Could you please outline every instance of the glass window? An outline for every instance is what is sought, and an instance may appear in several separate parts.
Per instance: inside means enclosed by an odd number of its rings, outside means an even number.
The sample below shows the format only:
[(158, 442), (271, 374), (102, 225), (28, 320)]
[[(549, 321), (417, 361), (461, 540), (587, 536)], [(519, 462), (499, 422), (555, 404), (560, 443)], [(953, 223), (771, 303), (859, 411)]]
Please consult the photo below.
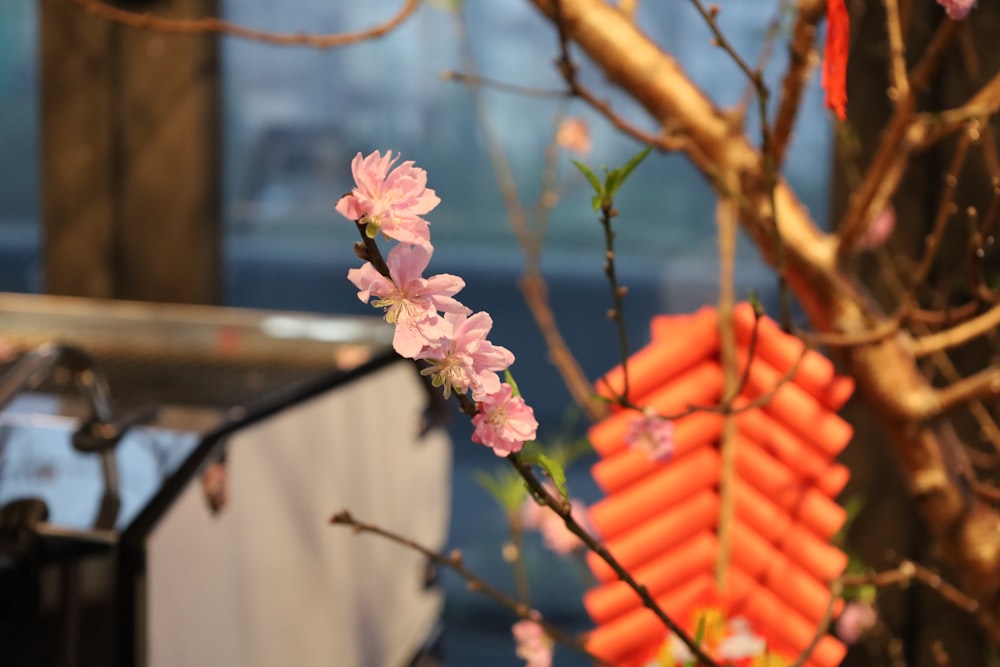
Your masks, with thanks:
[(37, 2), (33, 0), (8, 0), (0, 4), (0, 291), (40, 291), (39, 164), (37, 26)]

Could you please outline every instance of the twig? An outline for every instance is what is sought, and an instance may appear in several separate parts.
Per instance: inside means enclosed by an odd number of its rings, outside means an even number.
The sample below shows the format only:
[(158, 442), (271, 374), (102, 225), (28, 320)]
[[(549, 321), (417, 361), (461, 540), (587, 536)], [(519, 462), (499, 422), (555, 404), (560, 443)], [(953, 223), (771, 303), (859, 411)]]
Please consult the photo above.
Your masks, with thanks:
[(841, 597), (843, 585), (840, 579), (834, 579), (830, 585), (830, 599), (822, 617), (810, 642), (803, 650), (796, 659), (789, 667), (803, 667), (809, 659), (821, 640), (826, 635), (833, 618), (837, 600)]
[(453, 71), (445, 71), (441, 73), (441, 78), (446, 81), (456, 82), (468, 86), (478, 86), (528, 97), (551, 98), (564, 98), (570, 96), (569, 91), (538, 88), (509, 83), (470, 73)]
[(1000, 324), (1000, 306), (995, 306), (987, 311), (952, 328), (914, 339), (911, 344), (911, 349), (914, 355), (919, 358), (937, 351), (948, 349), (962, 345), (973, 339), (995, 330)]
[(357, 520), (345, 509), (330, 517), (330, 524), (348, 526), (357, 533), (371, 533), (419, 553), (438, 565), (449, 568), (468, 582), (468, 590), (481, 593), (514, 613), (519, 617), (538, 623), (552, 639), (577, 651), (599, 664), (613, 667), (610, 663), (588, 651), (583, 643), (542, 618), (539, 614), (533, 612), (528, 605), (517, 602), (484, 580), (466, 567), (463, 563), (461, 553), (455, 550), (447, 556), (389, 530)]
[(613, 201), (608, 201), (601, 208), (601, 223), (604, 233), (606, 250), (604, 271), (611, 289), (613, 305), (607, 316), (615, 323), (619, 345), (619, 353), (622, 370), (623, 385), (621, 394), (625, 397), (629, 396), (629, 381), (628, 368), (630, 349), (623, 310), (624, 304), (624, 296), (628, 290), (623, 286), (619, 285), (615, 265), (614, 237), (615, 233), (612, 227), (612, 218), (618, 214), (613, 207)]
[(302, 46), (323, 49), (350, 45), (384, 36), (398, 27), (408, 19), (420, 5), (420, 0), (406, 0), (400, 10), (387, 21), (367, 29), (355, 32), (321, 35), (302, 33), (279, 33), (251, 28), (212, 17), (193, 19), (177, 19), (161, 17), (146, 13), (138, 13), (117, 8), (99, 0), (66, 0), (89, 13), (107, 20), (134, 28), (165, 33), (192, 34), (223, 34), (248, 40), (283, 46)]
[(940, 25), (918, 64), (910, 76), (910, 89), (908, 95), (901, 99), (883, 134), (883, 138), (860, 187), (851, 197), (847, 210), (837, 227), (839, 244), (838, 255), (842, 258), (851, 253), (870, 219), (884, 208), (899, 182), (903, 168), (915, 146), (913, 137), (909, 136), (918, 95), (923, 89), (936, 69), (944, 49), (949, 45), (959, 29), (958, 22), (945, 20)]
[[(493, 126), (492, 119), (477, 86), (470, 86), (468, 90), (472, 100), (476, 116), (508, 216), (509, 223), (525, 257), (525, 269), (520, 285), (523, 296), (547, 345), (551, 361), (561, 376), (574, 401), (594, 420), (600, 419), (606, 412), (607, 407), (594, 401), (591, 384), (560, 333), (548, 297), (548, 290), (539, 268), (540, 240), (531, 233), (526, 210), (522, 202), (512, 170), (503, 147)], [(467, 30), (461, 12), (455, 12), (456, 28), (463, 55), (463, 68), (470, 76), (478, 76), (478, 64), (469, 43)]]
[[(719, 280), (718, 321), (723, 382), (724, 407), (730, 407), (738, 391), (739, 376), (733, 315), (734, 309), (734, 270), (739, 208), (738, 204), (733, 198), (720, 198), (717, 209), (720, 268)], [(720, 591), (725, 591), (727, 574), (730, 565), (732, 522), (734, 510), (733, 481), (735, 470), (736, 423), (732, 413), (727, 413), (724, 417), (720, 446), (722, 466), (720, 474), (720, 501), (718, 531), (719, 549), (715, 565), (716, 584)], [(729, 174), (730, 188), (735, 189), (735, 174)], [(752, 359), (748, 359), (744, 377), (748, 377)]]
[(921, 410), (914, 410), (914, 418), (930, 418), (947, 412), (971, 401), (978, 400), (994, 399), (1000, 396), (1000, 368), (988, 368), (951, 384), (933, 391), (935, 400), (923, 406)]
[(803, 96), (818, 59), (814, 46), (818, 23), (825, 13), (825, 3), (821, 0), (799, 0), (797, 14), (789, 45), (789, 67), (783, 78), (780, 99), (773, 127), (771, 147), (775, 168), (779, 167), (783, 162)]
[(898, 0), (884, 0), (887, 17), (887, 29), (890, 47), (890, 76), (892, 84), (890, 97), (895, 100), (909, 96), (909, 83), (907, 77), (905, 58), (905, 46), (903, 40)]

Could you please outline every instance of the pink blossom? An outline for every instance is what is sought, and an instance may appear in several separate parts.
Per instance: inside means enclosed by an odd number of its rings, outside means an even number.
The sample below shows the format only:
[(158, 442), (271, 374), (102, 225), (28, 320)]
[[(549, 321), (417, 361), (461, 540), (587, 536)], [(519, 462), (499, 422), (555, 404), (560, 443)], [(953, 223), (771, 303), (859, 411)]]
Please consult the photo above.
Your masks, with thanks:
[(645, 450), (653, 460), (666, 460), (671, 457), (675, 448), (673, 421), (663, 418), (648, 409), (643, 415), (630, 422), (625, 438), (627, 443), (631, 448)]
[(893, 206), (888, 206), (872, 218), (857, 242), (857, 248), (864, 250), (872, 250), (879, 247), (885, 243), (893, 231), (896, 223), (896, 218)]
[(560, 123), (557, 130), (556, 137), (556, 143), (561, 147), (569, 151), (581, 154), (586, 154), (590, 152), (591, 148), (591, 139), (589, 129), (586, 121), (580, 118), (567, 118)]
[(493, 320), (486, 312), (478, 312), (471, 316), (459, 313), (449, 313), (444, 316), (451, 329), (450, 335), (440, 338), (426, 346), (417, 358), (429, 361), (430, 366), (420, 372), (425, 375), (432, 375), (434, 386), (443, 386), (446, 399), (454, 391), (461, 394), (471, 389), (473, 399), (479, 401), (486, 395), (493, 394), (500, 390), (501, 384), (497, 372), (507, 369), (514, 362), (514, 355), (507, 349), (493, 344), (485, 338), (492, 327)]
[(351, 166), (356, 185), (352, 192), (339, 200), (335, 210), (348, 219), (366, 224), (366, 234), (373, 239), (380, 230), (388, 238), (402, 242), (430, 247), (429, 223), (420, 217), (435, 208), (440, 201), (434, 190), (426, 187), (427, 179), (425, 170), (414, 167), (412, 161), (403, 162), (390, 172), (389, 168), (400, 158), (398, 154), (394, 159), (390, 150), (383, 157), (378, 150), (363, 158), (360, 151), (352, 161)]
[[(567, 528), (563, 519), (556, 512), (546, 511), (540, 525), (540, 532), (545, 546), (552, 551), (560, 555), (567, 555), (584, 545), (581, 539)], [(578, 499), (570, 499), (571, 515), (581, 527), (588, 532), (592, 532), (588, 518), (586, 505)]]
[(863, 634), (877, 623), (878, 617), (876, 609), (871, 604), (866, 602), (855, 601), (847, 603), (837, 620), (836, 627), (838, 637), (847, 645), (851, 645), (857, 642)]
[(512, 388), (507, 384), (501, 384), (497, 392), (485, 395), (479, 403), (479, 413), (473, 417), (474, 432), (472, 436), (472, 441), (491, 447), (497, 456), (504, 456), (520, 450), (525, 442), (534, 440), (538, 424), (534, 416), (533, 409), (527, 405), (522, 397), (513, 395)]
[(961, 20), (966, 18), (976, 4), (976, 0), (937, 0), (939, 5), (944, 8), (950, 19), (955, 20)]
[(385, 259), (391, 277), (382, 276), (370, 263), (348, 272), (348, 279), (359, 289), (358, 298), (367, 303), (371, 297), (378, 297), (372, 304), (376, 307), (385, 308), (385, 321), (396, 325), (392, 346), (402, 357), (415, 358), (429, 341), (451, 335), (451, 326), (439, 315), (438, 311), (466, 314), (472, 312), (452, 297), (466, 285), (461, 278), (448, 274), (440, 274), (425, 278), (421, 277), (430, 260), (431, 250), (425, 247), (396, 244)]
[(517, 657), (526, 661), (525, 667), (551, 667), (553, 652), (553, 642), (538, 622), (530, 620), (521, 620), (512, 626), (512, 633), (516, 644), (515, 649)]

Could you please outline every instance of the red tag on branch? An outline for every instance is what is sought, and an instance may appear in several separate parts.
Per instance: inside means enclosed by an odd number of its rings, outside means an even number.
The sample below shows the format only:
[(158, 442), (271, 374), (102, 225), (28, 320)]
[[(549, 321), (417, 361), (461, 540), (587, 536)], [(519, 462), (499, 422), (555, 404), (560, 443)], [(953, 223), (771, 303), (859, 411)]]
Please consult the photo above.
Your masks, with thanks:
[(822, 82), (826, 95), (825, 100), (826, 106), (832, 110), (841, 121), (845, 121), (847, 100), (846, 81), (850, 34), (849, 17), (844, 0), (827, 0), (827, 37), (824, 55)]

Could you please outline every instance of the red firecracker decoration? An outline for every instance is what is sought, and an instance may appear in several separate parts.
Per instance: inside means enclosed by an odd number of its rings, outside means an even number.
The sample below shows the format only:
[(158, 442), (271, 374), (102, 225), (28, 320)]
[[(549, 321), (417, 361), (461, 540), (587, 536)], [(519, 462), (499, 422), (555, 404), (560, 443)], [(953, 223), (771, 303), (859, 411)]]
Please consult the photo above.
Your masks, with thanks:
[(832, 110), (842, 122), (846, 119), (847, 92), (846, 85), (850, 32), (849, 16), (844, 0), (827, 0), (827, 32), (823, 63), (822, 85), (826, 95), (825, 100), (826, 106)]
[[(848, 469), (833, 460), (854, 434), (851, 426), (836, 414), (854, 390), (853, 379), (836, 375), (832, 363), (814, 350), (803, 353), (802, 341), (783, 332), (771, 319), (760, 318), (747, 380), (735, 406), (773, 392), (766, 404), (737, 414), (730, 559), (725, 590), (717, 590), (714, 573), (719, 547), (721, 414), (699, 410), (674, 421), (674, 455), (667, 461), (653, 460), (648, 451), (625, 444), (630, 424), (640, 416), (633, 410), (619, 410), (591, 428), (589, 437), (601, 460), (592, 467), (592, 475), (607, 497), (591, 507), (588, 517), (612, 554), (642, 583), (668, 614), (691, 631), (714, 617), (720, 629), (714, 641), (725, 643), (726, 627), (747, 623), (769, 653), (792, 660), (809, 645), (830, 604), (829, 582), (843, 572), (848, 558), (828, 542), (847, 518), (844, 510), (833, 500), (848, 481)], [(715, 405), (721, 400), (723, 387), (717, 312), (708, 306), (692, 316), (658, 316), (652, 323), (652, 342), (629, 358), (629, 400), (662, 414), (678, 414), (690, 405)], [(622, 667), (674, 664), (664, 654), (672, 641), (662, 624), (596, 554), (588, 554), (588, 563), (599, 584), (585, 595), (584, 603), (597, 628), (587, 637), (588, 650)], [(751, 305), (743, 303), (735, 308), (734, 323), (741, 375), (748, 362), (756, 318)], [(813, 667), (837, 667), (845, 654), (845, 646), (831, 636), (823, 636), (806, 665)], [(623, 390), (623, 371), (618, 366), (597, 383), (598, 392), (610, 398)], [(798, 363), (793, 380), (781, 384), (782, 377)]]

